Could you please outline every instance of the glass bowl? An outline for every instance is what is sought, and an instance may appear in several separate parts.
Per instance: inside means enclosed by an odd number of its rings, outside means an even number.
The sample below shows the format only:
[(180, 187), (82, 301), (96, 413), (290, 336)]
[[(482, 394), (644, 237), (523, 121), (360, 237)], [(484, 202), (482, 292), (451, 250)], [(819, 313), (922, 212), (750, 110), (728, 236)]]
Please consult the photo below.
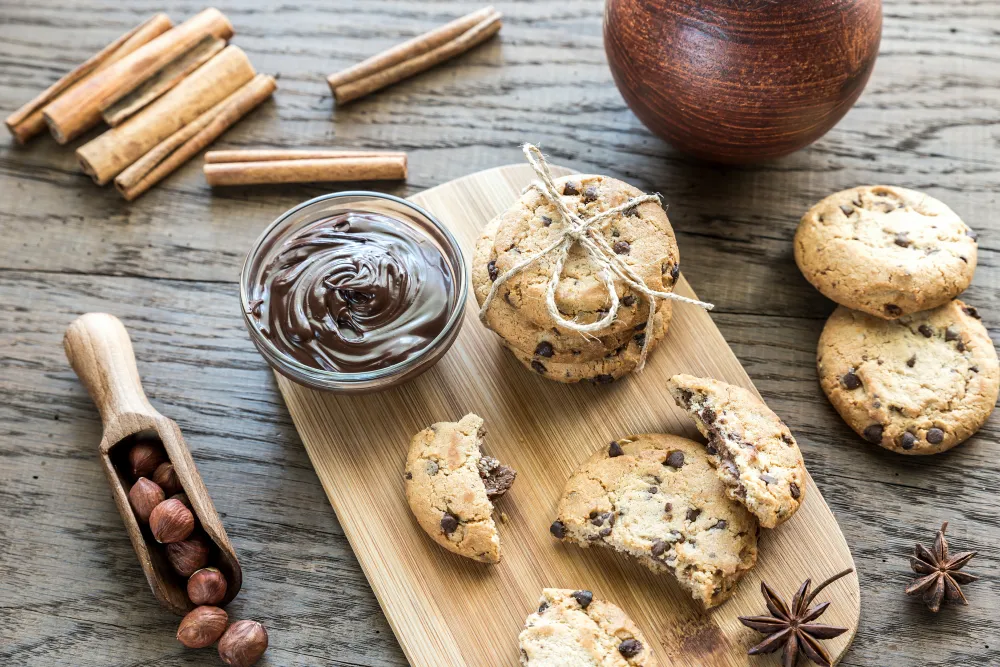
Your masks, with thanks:
[[(298, 205), (277, 218), (260, 236), (248, 254), (242, 269), (240, 283), (240, 297), (245, 325), (257, 349), (272, 368), (296, 383), (319, 390), (344, 393), (364, 393), (396, 386), (424, 372), (440, 359), (453, 343), (462, 325), (469, 281), (461, 250), (454, 236), (430, 213), (410, 202), (390, 195), (361, 191), (345, 191), (321, 196)], [(360, 372), (336, 372), (305, 365), (278, 349), (259, 329), (253, 316), (251, 303), (253, 291), (262, 270), (287, 239), (309, 224), (346, 211), (362, 211), (378, 213), (397, 219), (433, 243), (441, 253), (451, 273), (452, 287), (449, 303), (449, 316), (443, 330), (420, 351), (403, 361), (383, 368)]]

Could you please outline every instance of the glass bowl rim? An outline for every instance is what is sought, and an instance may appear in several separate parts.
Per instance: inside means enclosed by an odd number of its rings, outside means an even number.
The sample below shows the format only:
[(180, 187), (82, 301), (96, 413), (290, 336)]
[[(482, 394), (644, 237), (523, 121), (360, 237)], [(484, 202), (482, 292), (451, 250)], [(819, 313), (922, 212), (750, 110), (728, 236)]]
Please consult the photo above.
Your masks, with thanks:
[[(267, 349), (266, 361), (269, 355), (299, 375), (324, 383), (361, 384), (404, 374), (419, 364), (442, 343), (446, 341), (462, 320), (468, 295), (468, 271), (461, 247), (451, 231), (427, 210), (408, 200), (390, 194), (359, 190), (349, 190), (321, 195), (301, 203), (281, 214), (261, 233), (245, 258), (240, 277), (240, 298), (244, 322), (254, 342)], [(384, 368), (356, 373), (330, 371), (306, 365), (283, 353), (255, 327), (250, 318), (250, 312), (248, 289), (251, 261), (276, 228), (292, 216), (306, 208), (324, 202), (350, 197), (368, 198), (389, 201), (410, 209), (434, 226), (442, 235), (447, 244), (456, 256), (459, 270), (455, 280), (458, 286), (455, 304), (444, 327), (435, 338), (413, 357)]]

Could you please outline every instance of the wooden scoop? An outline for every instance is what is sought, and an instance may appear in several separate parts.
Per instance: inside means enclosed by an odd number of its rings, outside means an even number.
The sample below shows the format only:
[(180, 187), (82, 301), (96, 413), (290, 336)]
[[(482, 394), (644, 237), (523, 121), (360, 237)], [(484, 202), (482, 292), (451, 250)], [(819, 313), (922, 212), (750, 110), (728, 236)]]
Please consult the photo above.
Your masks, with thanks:
[(130, 339), (122, 323), (112, 315), (101, 313), (88, 313), (75, 320), (67, 330), (64, 340), (65, 352), (73, 368), (99, 409), (104, 427), (100, 448), (101, 461), (116, 503), (143, 571), (156, 598), (171, 611), (183, 616), (194, 607), (186, 595), (186, 579), (175, 572), (166, 557), (164, 545), (157, 543), (147, 527), (140, 527), (129, 503), (128, 494), (132, 481), (128, 475), (127, 454), (137, 436), (150, 437), (155, 433), (161, 442), (189, 501), (195, 516), (214, 547), (210, 549), (209, 564), (220, 570), (227, 580), (227, 593), (220, 607), (232, 600), (241, 588), (242, 572), (233, 548), (176, 423), (158, 413), (148, 401), (142, 388)]

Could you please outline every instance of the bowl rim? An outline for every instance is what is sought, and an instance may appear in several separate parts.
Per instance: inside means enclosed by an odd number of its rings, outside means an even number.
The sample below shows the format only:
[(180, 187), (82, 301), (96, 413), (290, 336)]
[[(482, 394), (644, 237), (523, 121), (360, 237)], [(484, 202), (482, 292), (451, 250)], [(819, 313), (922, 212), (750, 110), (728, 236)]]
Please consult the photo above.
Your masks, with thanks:
[[(286, 367), (278, 370), (282, 372), (290, 371), (302, 379), (313, 382), (348, 385), (366, 385), (374, 381), (404, 375), (421, 363), (452, 335), (453, 331), (462, 321), (468, 296), (468, 270), (462, 249), (457, 240), (448, 228), (426, 209), (406, 199), (383, 193), (360, 190), (349, 190), (320, 195), (295, 206), (280, 215), (263, 230), (246, 255), (240, 275), (240, 300), (244, 322), (255, 344), (266, 351), (265, 358), (270, 364), (272, 358)], [(248, 290), (251, 263), (261, 246), (267, 241), (278, 226), (297, 213), (307, 208), (318, 204), (348, 197), (377, 199), (392, 202), (409, 209), (428, 222), (439, 231), (457, 259), (457, 270), (454, 281), (458, 287), (454, 304), (444, 327), (419, 353), (405, 360), (384, 368), (360, 372), (343, 372), (321, 369), (304, 364), (280, 351), (252, 322)], [(454, 262), (444, 257), (450, 266), (455, 269)]]

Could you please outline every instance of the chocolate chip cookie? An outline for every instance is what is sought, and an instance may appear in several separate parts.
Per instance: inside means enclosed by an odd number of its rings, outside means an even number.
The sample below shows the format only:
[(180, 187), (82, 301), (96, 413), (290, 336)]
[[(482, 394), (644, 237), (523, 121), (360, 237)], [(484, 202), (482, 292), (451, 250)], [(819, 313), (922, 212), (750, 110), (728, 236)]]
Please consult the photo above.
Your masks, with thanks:
[[(494, 300), (486, 314), (486, 325), (506, 342), (507, 346), (537, 358), (540, 363), (553, 363), (560, 364), (579, 363), (601, 359), (617, 349), (635, 335), (634, 330), (627, 330), (611, 335), (600, 337), (584, 334), (556, 325), (540, 326), (524, 318), (503, 296)], [(477, 243), (471, 267), (473, 289), (480, 306), (485, 301), (495, 280), (499, 276), (495, 264), (494, 240), (501, 218), (496, 218), (485, 227)], [(619, 313), (639, 308), (639, 299), (632, 295), (625, 295)], [(669, 321), (672, 303), (663, 299), (658, 306), (658, 312)]]
[(817, 363), (821, 387), (844, 420), (865, 440), (902, 454), (933, 454), (948, 450), (970, 437), (986, 422), (996, 402), (1000, 385), (1000, 369), (996, 352), (977, 310), (956, 299), (935, 309), (887, 321), (839, 306), (825, 325), (818, 344)]
[(708, 439), (707, 452), (719, 478), (725, 484), (728, 496), (747, 507), (764, 528), (773, 528), (791, 517), (801, 504), (806, 486), (806, 470), (800, 450), (788, 427), (753, 392), (717, 380), (686, 375), (675, 375), (667, 383), (674, 400), (693, 417), (700, 432)]
[(730, 499), (702, 445), (684, 438), (663, 434), (629, 436), (608, 444), (582, 464), (569, 479), (559, 503), (558, 516), (549, 529), (555, 537), (584, 546), (603, 545), (634, 557), (655, 572), (672, 572), (681, 586), (707, 608), (717, 606), (731, 595), (739, 579), (756, 563), (758, 523), (746, 508)]
[(525, 667), (658, 667), (659, 663), (653, 654), (649, 644), (633, 621), (617, 605), (594, 598), (592, 591), (548, 588), (543, 590), (537, 610), (528, 616), (519, 638), (521, 665)]
[(419, 524), (435, 542), (454, 553), (486, 563), (497, 563), (500, 559), (500, 538), (492, 515), (493, 501), (509, 490), (516, 475), (514, 470), (481, 453), (480, 449), (484, 435), (483, 419), (474, 414), (468, 414), (458, 422), (439, 422), (412, 437), (404, 474), (406, 496), (411, 509)]
[[(679, 257), (673, 231), (662, 207), (657, 202), (646, 202), (599, 226), (601, 236), (619, 257), (653, 290), (672, 291)], [(494, 269), (499, 276), (517, 265), (526, 257), (534, 256), (557, 240), (566, 227), (552, 204), (535, 189), (527, 190), (513, 206), (500, 216), (494, 243)], [(592, 323), (604, 317), (611, 304), (605, 283), (600, 275), (602, 268), (578, 242), (569, 250), (555, 295), (556, 305), (564, 318), (582, 323)], [(574, 175), (554, 180), (566, 204), (584, 218), (626, 203), (630, 198), (642, 195), (641, 191), (623, 182), (605, 176), (591, 175)], [(557, 256), (553, 251), (504, 284), (502, 298), (519, 313), (520, 318), (545, 328), (552, 326), (553, 322), (546, 305), (546, 292)], [(616, 293), (624, 301), (631, 297), (636, 305), (620, 309), (617, 319), (604, 331), (594, 333), (599, 336), (622, 333), (645, 321), (648, 314), (648, 301), (633, 294), (623, 281), (615, 279)]]
[(886, 319), (893, 319), (944, 304), (964, 291), (970, 283), (977, 263), (976, 234), (945, 204), (918, 191), (886, 186), (862, 186), (839, 192), (824, 199), (809, 210), (802, 219), (795, 236), (794, 249), (796, 262), (807, 280), (826, 296), (842, 305)]

